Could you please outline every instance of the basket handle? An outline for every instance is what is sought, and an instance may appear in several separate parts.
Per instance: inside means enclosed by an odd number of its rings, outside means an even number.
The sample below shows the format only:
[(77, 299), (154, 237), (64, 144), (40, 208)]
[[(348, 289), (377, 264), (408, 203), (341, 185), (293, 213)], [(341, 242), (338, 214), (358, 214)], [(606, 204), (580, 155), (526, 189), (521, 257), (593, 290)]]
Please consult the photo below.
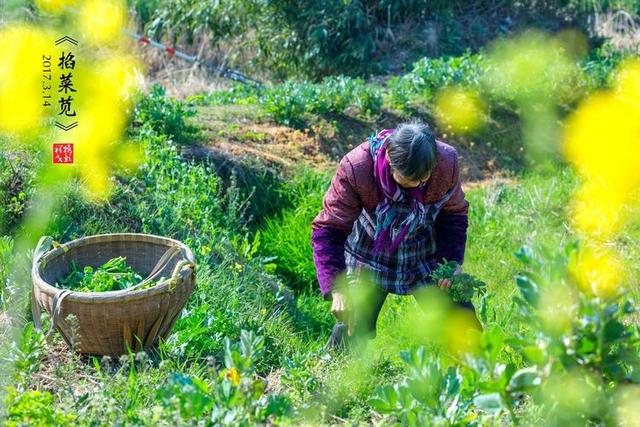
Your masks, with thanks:
[(174, 268), (171, 278), (169, 282), (169, 291), (173, 291), (178, 282), (180, 278), (180, 273), (183, 267), (187, 267), (192, 269), (192, 274), (195, 269), (196, 264), (194, 262), (186, 260), (187, 259), (183, 259), (178, 262)]
[[(41, 236), (34, 251), (32, 263), (32, 272), (36, 267), (38, 262), (46, 252), (48, 252), (54, 244), (54, 239), (50, 236)], [(31, 304), (34, 326), (37, 331), (41, 331), (41, 310), (38, 302), (35, 297), (35, 283), (32, 283)]]
[(65, 290), (58, 293), (53, 297), (52, 311), (49, 330), (46, 336), (46, 339), (49, 340), (52, 336), (55, 330), (55, 328), (60, 322), (60, 317), (62, 302), (66, 296), (73, 292), (69, 290)]
[(129, 291), (134, 290), (143, 286), (154, 279), (166, 266), (172, 258), (180, 252), (180, 248), (178, 246), (172, 245), (162, 256), (158, 261), (152, 270), (146, 278), (138, 284), (127, 289)]

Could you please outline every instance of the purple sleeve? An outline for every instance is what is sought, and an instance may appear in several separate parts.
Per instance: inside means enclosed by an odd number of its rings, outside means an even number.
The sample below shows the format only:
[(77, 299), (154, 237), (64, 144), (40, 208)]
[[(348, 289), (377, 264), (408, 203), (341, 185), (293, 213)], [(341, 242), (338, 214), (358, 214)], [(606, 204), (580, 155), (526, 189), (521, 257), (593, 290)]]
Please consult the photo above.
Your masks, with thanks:
[(363, 204), (359, 193), (356, 188), (354, 167), (345, 155), (340, 162), (339, 166), (323, 199), (323, 208), (314, 219), (311, 224), (312, 230), (311, 241), (318, 280), (321, 292), (325, 300), (330, 300), (333, 282), (337, 275), (345, 269), (344, 247), (347, 239), (352, 230), (353, 224), (362, 211)]
[(468, 218), (467, 214), (454, 214), (442, 212), (437, 217), (435, 222), (436, 244), (436, 251), (434, 255), (434, 262), (439, 263), (445, 259), (448, 261), (454, 261), (463, 264), (466, 245), (468, 222)]
[(330, 227), (324, 227), (312, 231), (312, 237), (313, 255), (319, 284), (322, 295), (325, 300), (331, 300), (331, 291), (333, 283), (337, 275), (341, 273), (345, 268), (344, 247), (348, 235), (341, 230)]

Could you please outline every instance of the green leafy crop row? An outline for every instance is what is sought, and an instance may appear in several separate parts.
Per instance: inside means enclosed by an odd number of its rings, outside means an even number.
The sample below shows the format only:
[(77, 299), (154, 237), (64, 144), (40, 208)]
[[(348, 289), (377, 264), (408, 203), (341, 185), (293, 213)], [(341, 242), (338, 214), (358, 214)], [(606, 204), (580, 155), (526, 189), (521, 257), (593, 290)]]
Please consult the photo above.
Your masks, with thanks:
[(325, 78), (321, 83), (315, 83), (304, 81), (289, 81), (264, 89), (256, 89), (240, 86), (235, 86), (228, 90), (214, 91), (207, 94), (191, 96), (186, 101), (198, 104), (218, 105), (223, 104), (259, 104), (276, 122), (296, 127), (301, 126), (304, 122), (305, 115), (310, 113), (319, 115), (343, 113), (346, 109), (355, 109), (356, 113), (366, 116), (378, 115), (382, 107), (382, 94), (380, 88), (366, 83), (361, 79), (339, 76)]

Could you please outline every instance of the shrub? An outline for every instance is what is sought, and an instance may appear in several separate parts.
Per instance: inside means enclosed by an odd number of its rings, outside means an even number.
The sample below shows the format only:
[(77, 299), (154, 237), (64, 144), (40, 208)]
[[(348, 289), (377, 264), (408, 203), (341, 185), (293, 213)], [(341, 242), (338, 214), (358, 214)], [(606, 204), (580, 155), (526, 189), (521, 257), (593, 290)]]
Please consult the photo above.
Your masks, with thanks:
[(277, 122), (294, 126), (302, 126), (305, 113), (310, 113), (319, 115), (334, 114), (341, 114), (348, 108), (356, 108), (360, 114), (369, 116), (380, 114), (382, 102), (382, 93), (380, 89), (371, 85), (367, 85), (363, 80), (340, 76), (323, 79), (322, 83), (299, 82), (289, 81), (279, 85), (267, 91), (261, 99), (261, 105)]
[(199, 135), (198, 128), (188, 123), (186, 119), (195, 115), (195, 111), (190, 109), (186, 108), (184, 103), (166, 96), (166, 90), (160, 85), (156, 83), (151, 87), (149, 94), (140, 96), (134, 110), (133, 119), (135, 124), (147, 126), (152, 129), (157, 133), (166, 135), (178, 143), (186, 143), (193, 142), (198, 139)]
[(413, 100), (430, 101), (435, 94), (436, 90), (451, 85), (458, 85), (472, 87), (477, 87), (479, 84), (487, 65), (483, 54), (472, 54), (468, 51), (464, 55), (455, 57), (423, 58), (413, 64), (412, 70), (407, 74), (390, 79), (387, 85), (389, 102), (392, 107), (402, 110)]

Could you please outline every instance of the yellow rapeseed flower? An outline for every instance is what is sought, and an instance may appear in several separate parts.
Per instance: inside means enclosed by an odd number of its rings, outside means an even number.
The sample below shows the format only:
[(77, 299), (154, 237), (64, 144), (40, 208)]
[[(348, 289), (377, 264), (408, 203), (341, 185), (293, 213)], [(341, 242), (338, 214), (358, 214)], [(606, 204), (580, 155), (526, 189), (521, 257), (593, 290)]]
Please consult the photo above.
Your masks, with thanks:
[(469, 132), (477, 129), (482, 124), (482, 117), (483, 105), (477, 95), (466, 89), (459, 87), (448, 87), (439, 92), (435, 100), (435, 108), (436, 118), (442, 128), (451, 128), (454, 132), (463, 133)]
[(120, 38), (122, 29), (125, 25), (126, 21), (126, 10), (125, 3), (121, 0), (87, 0), (82, 5), (78, 19), (78, 25), (88, 41), (97, 44), (105, 44), (114, 42)]
[(232, 385), (237, 386), (239, 385), (241, 378), (241, 376), (239, 372), (235, 367), (231, 367), (226, 371), (225, 376), (226, 379), (231, 382)]
[(76, 2), (76, 0), (35, 0), (36, 6), (42, 10), (49, 12), (58, 13), (62, 11), (65, 6), (73, 6)]
[[(21, 24), (9, 25), (0, 31), (0, 42), (8, 48), (0, 50), (0, 132), (13, 133), (23, 133), (37, 130), (42, 124), (45, 114), (42, 97), (44, 88), (48, 81), (43, 80), (43, 60), (42, 55), (49, 53), (52, 37), (47, 31), (32, 26)], [(49, 68), (53, 67), (54, 58), (50, 58)]]
[[(76, 80), (78, 89), (78, 116), (82, 121), (69, 135), (75, 143), (76, 159), (80, 175), (86, 185), (86, 195), (93, 199), (104, 199), (109, 195), (112, 189), (109, 177), (115, 162), (122, 161), (126, 163), (119, 165), (130, 169), (138, 163), (134, 156), (139, 156), (139, 152), (129, 144), (122, 144), (120, 139), (125, 130), (127, 119), (132, 107), (136, 85), (136, 70), (140, 69), (139, 63), (131, 57), (118, 55), (95, 61), (90, 64), (81, 64), (78, 68)], [(120, 152), (123, 148), (127, 152)]]
[(623, 283), (623, 269), (622, 264), (618, 256), (614, 250), (601, 244), (591, 244), (582, 248), (571, 260), (569, 266), (569, 270), (571, 275), (581, 290), (586, 293), (598, 297), (606, 298), (615, 297), (618, 293), (620, 284)]
[(624, 223), (629, 204), (638, 204), (638, 200), (633, 200), (634, 191), (640, 184), (640, 174), (637, 169), (640, 164), (640, 62), (636, 60), (623, 63), (616, 75), (615, 86), (613, 90), (596, 94), (585, 100), (568, 120), (564, 140), (563, 150), (566, 157), (576, 168), (583, 180), (583, 184), (577, 195), (573, 208), (573, 221), (579, 231), (588, 236), (612, 237)]
[(480, 348), (480, 331), (474, 327), (477, 321), (475, 315), (467, 310), (457, 308), (450, 311), (446, 319), (443, 332), (442, 340), (448, 352), (459, 355), (469, 353), (476, 353)]
[(626, 195), (620, 192), (618, 188), (601, 181), (586, 181), (575, 191), (570, 211), (572, 222), (581, 233), (593, 239), (610, 240), (620, 228), (628, 216), (628, 210), (623, 208)]

